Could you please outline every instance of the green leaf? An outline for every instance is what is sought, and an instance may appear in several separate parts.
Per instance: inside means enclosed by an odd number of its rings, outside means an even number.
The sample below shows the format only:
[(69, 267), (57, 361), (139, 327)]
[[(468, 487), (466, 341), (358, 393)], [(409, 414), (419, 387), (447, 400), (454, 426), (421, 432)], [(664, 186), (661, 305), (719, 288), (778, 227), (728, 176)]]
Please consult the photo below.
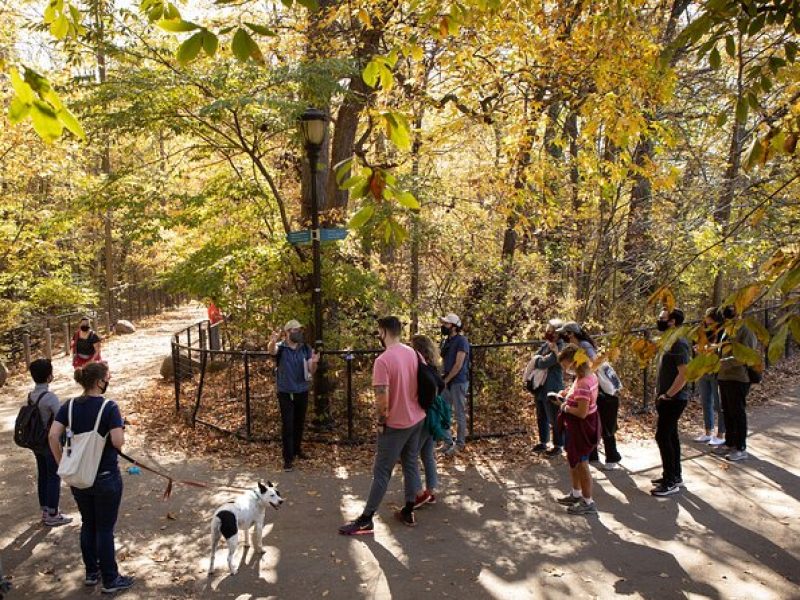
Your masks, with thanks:
[(70, 111), (66, 109), (62, 109), (57, 114), (59, 121), (74, 135), (85, 142), (86, 139), (85, 133), (80, 123)]
[(177, 7), (172, 3), (167, 3), (163, 10), (163, 17), (168, 20), (177, 20), (181, 19), (180, 13)]
[(711, 68), (715, 70), (719, 68), (721, 63), (721, 59), (719, 51), (715, 46), (711, 51), (709, 58), (709, 63)]
[(19, 123), (26, 117), (27, 117), (30, 111), (30, 103), (23, 102), (19, 97), (15, 97), (10, 104), (8, 114), (9, 121), (13, 124)]
[(752, 316), (747, 316), (744, 320), (744, 325), (754, 333), (763, 346), (767, 346), (770, 339), (770, 334), (764, 325), (756, 318)]
[(177, 19), (167, 20), (169, 19), (162, 19), (156, 22), (157, 26), (166, 31), (177, 33), (193, 31), (199, 29), (199, 25), (190, 22)]
[(337, 186), (338, 184), (341, 188), (343, 183), (350, 174), (353, 161), (353, 158), (349, 158), (342, 161), (333, 167), (335, 172)]
[(737, 101), (735, 110), (736, 120), (739, 123), (745, 123), (746, 121), (749, 108), (747, 99), (744, 97), (740, 97)]
[(720, 128), (724, 126), (727, 121), (728, 117), (728, 116), (727, 112), (722, 112), (716, 116), (716, 124), (717, 128)]
[(718, 370), (720, 361), (719, 355), (715, 352), (710, 353), (702, 353), (697, 355), (687, 364), (686, 371), (686, 376), (689, 381), (695, 381), (704, 375)]
[(378, 81), (380, 66), (377, 61), (374, 59), (369, 61), (365, 67), (362, 72), (362, 78), (367, 85), (374, 89)]
[(788, 323), (789, 328), (797, 344), (800, 344), (800, 316), (793, 315)]
[(784, 323), (772, 338), (769, 345), (768, 354), (769, 361), (773, 364), (777, 363), (781, 359), (785, 349), (789, 328), (788, 323)]
[(731, 346), (732, 354), (736, 360), (748, 366), (756, 367), (762, 365), (762, 360), (760, 355), (756, 350), (738, 342), (732, 342)]
[(798, 266), (793, 269), (789, 271), (786, 277), (781, 286), (781, 290), (783, 293), (788, 295), (790, 293), (800, 284), (800, 266)]
[(736, 52), (736, 44), (733, 35), (727, 35), (725, 40), (725, 44), (726, 52), (730, 58), (735, 58)]
[(297, 0), (297, 3), (312, 11), (316, 11), (319, 7), (317, 0)]
[(197, 57), (203, 46), (204, 32), (202, 31), (196, 33), (184, 41), (180, 46), (177, 53), (177, 60), (182, 65), (186, 65)]
[(363, 207), (353, 216), (348, 224), (348, 228), (353, 229), (359, 229), (368, 222), (375, 212), (375, 206), (370, 204)]
[(394, 195), (399, 204), (409, 209), (414, 210), (420, 210), (420, 205), (418, 201), (412, 193), (407, 191), (398, 193)]
[(202, 45), (206, 55), (210, 57), (214, 56), (218, 48), (218, 38), (215, 34), (208, 30), (204, 30), (202, 37)]
[(340, 189), (345, 190), (351, 189), (356, 186), (364, 183), (368, 178), (360, 174), (349, 178), (340, 184)]
[(31, 87), (19, 74), (19, 73), (16, 69), (12, 69), (10, 74), (12, 86), (18, 98), (25, 104), (29, 104), (33, 101), (35, 96)]
[(262, 25), (252, 23), (248, 22), (245, 22), (245, 25), (254, 32), (263, 35), (272, 37), (277, 36), (277, 33), (270, 29)]
[(764, 148), (762, 142), (758, 137), (754, 137), (753, 141), (746, 155), (745, 162), (745, 166), (746, 170), (750, 170), (760, 162), (764, 155)]
[(247, 61), (250, 55), (250, 37), (244, 29), (238, 28), (233, 38), (231, 48), (234, 55), (237, 59), (243, 62)]
[(410, 150), (411, 146), (410, 127), (407, 119), (402, 114), (395, 112), (389, 112), (384, 114), (385, 119), (387, 126), (388, 134), (393, 143), (401, 150), (406, 151)]
[(33, 101), (30, 112), (32, 123), (35, 131), (45, 142), (50, 143), (60, 137), (63, 131), (63, 126), (50, 106), (44, 102), (38, 99)]
[(387, 91), (392, 89), (394, 82), (394, 76), (390, 68), (382, 64), (379, 70), (379, 76), (382, 89)]
[(65, 14), (61, 13), (50, 25), (50, 32), (55, 38), (60, 40), (65, 38), (69, 30), (69, 22)]

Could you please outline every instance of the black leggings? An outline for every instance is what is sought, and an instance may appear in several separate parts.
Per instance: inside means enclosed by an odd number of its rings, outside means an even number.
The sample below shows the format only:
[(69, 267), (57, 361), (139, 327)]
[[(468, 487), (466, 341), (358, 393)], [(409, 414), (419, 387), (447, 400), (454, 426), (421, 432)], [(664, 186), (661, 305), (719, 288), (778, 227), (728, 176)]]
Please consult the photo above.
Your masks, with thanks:
[(301, 452), (301, 445), (305, 419), (308, 403), (308, 392), (290, 394), (279, 392), (278, 396), (282, 421), (282, 433), (283, 455), (284, 462), (289, 463)]
[[(598, 395), (597, 404), (599, 416), (602, 428), (602, 436), (605, 454), (607, 463), (611, 462), (614, 463), (621, 461), (621, 456), (617, 450), (616, 435), (618, 424), (619, 398), (616, 396), (612, 396), (600, 391)], [(590, 456), (590, 461), (597, 461), (600, 459), (596, 448)]]

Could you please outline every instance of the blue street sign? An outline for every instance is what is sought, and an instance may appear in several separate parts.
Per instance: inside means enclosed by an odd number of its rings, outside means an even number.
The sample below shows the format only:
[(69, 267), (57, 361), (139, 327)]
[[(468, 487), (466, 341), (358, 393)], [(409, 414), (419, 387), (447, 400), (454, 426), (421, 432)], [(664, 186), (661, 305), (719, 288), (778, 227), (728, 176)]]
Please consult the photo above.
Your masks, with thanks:
[(288, 233), (286, 237), (288, 242), (295, 245), (302, 244), (306, 244), (311, 242), (311, 230), (301, 230), (297, 231)]
[(346, 239), (348, 234), (348, 230), (343, 228), (322, 228), (320, 235), (320, 241), (324, 242), (327, 241), (337, 241)]

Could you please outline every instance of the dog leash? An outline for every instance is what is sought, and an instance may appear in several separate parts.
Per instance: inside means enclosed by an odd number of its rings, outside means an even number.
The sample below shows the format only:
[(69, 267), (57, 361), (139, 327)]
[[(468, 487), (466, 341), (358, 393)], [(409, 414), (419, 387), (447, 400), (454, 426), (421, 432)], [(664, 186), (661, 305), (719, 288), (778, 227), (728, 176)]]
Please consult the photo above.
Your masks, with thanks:
[(177, 479), (166, 473), (150, 467), (142, 463), (122, 452), (118, 450), (118, 454), (123, 458), (134, 465), (142, 469), (165, 479), (168, 481), (162, 500), (166, 500), (170, 498), (174, 484), (180, 484), (192, 487), (200, 488), (241, 491), (252, 491), (251, 488), (227, 485), (221, 485), (193, 480), (183, 479)]

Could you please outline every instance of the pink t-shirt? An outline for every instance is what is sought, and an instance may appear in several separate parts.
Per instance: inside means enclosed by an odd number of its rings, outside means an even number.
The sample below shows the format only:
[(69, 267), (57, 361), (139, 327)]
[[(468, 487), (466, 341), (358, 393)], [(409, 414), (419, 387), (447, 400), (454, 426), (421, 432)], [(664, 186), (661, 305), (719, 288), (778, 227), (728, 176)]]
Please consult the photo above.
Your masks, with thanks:
[(417, 354), (411, 347), (399, 343), (393, 345), (383, 352), (375, 361), (373, 368), (372, 386), (388, 386), (388, 415), (386, 423), (390, 428), (405, 429), (415, 425), (425, 418), (425, 413), (418, 403), (417, 379), (418, 361)]
[(597, 411), (597, 402), (599, 386), (599, 382), (597, 376), (591, 372), (588, 376), (581, 378), (575, 380), (569, 390), (566, 396), (566, 401), (569, 406), (578, 407), (578, 400), (589, 400), (589, 409), (587, 415)]

